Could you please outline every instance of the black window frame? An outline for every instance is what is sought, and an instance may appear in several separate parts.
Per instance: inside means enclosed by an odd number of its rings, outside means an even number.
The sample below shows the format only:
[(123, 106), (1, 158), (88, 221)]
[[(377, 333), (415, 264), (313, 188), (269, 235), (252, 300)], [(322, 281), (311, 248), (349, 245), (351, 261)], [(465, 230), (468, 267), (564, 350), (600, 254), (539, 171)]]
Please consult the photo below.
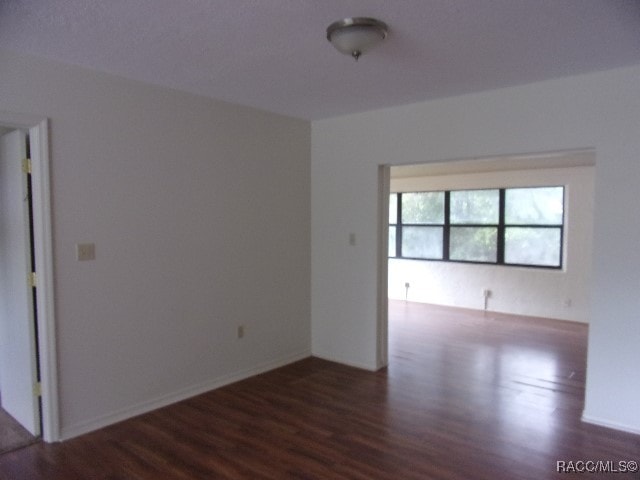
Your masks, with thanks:
[[(389, 223), (389, 227), (395, 227), (395, 255), (387, 258), (427, 261), (445, 262), (531, 268), (553, 270), (562, 270), (564, 266), (564, 240), (566, 221), (566, 185), (543, 185), (541, 186), (505, 187), (497, 188), (480, 188), (394, 192), (390, 195), (396, 195), (396, 223)], [(563, 208), (562, 213), (562, 222), (558, 224), (514, 224), (505, 222), (506, 210), (506, 192), (510, 190), (533, 189), (541, 189), (544, 188), (561, 188)], [(559, 230), (559, 265), (554, 265), (523, 263), (510, 263), (505, 261), (505, 253), (506, 233), (509, 228), (552, 229)], [(499, 194), (499, 214), (498, 223), (486, 223), (482, 224), (470, 223), (451, 223), (451, 201), (450, 197), (452, 192), (475, 191), (480, 190), (497, 190)], [(450, 258), (451, 228), (493, 228), (497, 229), (496, 261), (463, 260)], [(410, 193), (444, 193), (444, 218), (443, 223), (403, 223), (402, 218), (402, 195)], [(432, 227), (442, 227), (442, 258), (429, 258), (405, 256), (402, 251), (403, 231), (405, 227), (427, 228)]]

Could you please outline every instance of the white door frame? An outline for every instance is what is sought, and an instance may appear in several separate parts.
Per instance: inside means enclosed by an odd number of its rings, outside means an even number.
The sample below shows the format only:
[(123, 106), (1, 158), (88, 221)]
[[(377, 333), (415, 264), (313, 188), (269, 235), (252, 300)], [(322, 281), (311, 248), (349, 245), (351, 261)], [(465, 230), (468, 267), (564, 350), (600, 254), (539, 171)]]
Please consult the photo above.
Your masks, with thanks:
[(45, 442), (59, 441), (59, 404), (57, 374), (57, 359), (54, 314), (53, 267), (52, 227), (51, 212), (49, 123), (47, 118), (30, 115), (5, 112), (0, 111), (0, 125), (12, 128), (26, 129), (29, 133), (32, 168), (33, 226), (35, 257), (35, 264), (38, 280), (36, 291), (36, 298), (38, 333), (38, 341), (40, 356), (42, 415), (42, 437)]
[(376, 365), (378, 369), (386, 367), (389, 363), (388, 354), (388, 262), (389, 214), (390, 176), (390, 165), (380, 165), (378, 168), (378, 220), (377, 233), (378, 237), (377, 266), (377, 338)]

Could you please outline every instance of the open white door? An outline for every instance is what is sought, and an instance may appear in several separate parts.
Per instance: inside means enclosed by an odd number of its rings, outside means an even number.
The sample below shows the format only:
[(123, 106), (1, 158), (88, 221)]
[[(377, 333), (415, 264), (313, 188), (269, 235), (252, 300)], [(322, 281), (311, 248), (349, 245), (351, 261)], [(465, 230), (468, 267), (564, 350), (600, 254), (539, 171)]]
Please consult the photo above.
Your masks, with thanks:
[(23, 161), (26, 157), (26, 134), (22, 131), (16, 130), (0, 137), (0, 392), (2, 407), (31, 433), (38, 436), (40, 432), (39, 403), (35, 388), (37, 381), (37, 368), (33, 293), (28, 274), (32, 272), (27, 175), (23, 171)]

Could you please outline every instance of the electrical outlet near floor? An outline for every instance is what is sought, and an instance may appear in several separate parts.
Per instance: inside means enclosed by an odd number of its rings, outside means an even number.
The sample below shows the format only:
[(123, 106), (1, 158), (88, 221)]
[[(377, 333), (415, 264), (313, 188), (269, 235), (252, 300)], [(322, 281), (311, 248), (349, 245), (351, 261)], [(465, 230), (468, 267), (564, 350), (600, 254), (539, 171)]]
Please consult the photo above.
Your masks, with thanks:
[(237, 337), (238, 339), (242, 339), (244, 337), (245, 333), (245, 326), (243, 325), (241, 325), (237, 327)]

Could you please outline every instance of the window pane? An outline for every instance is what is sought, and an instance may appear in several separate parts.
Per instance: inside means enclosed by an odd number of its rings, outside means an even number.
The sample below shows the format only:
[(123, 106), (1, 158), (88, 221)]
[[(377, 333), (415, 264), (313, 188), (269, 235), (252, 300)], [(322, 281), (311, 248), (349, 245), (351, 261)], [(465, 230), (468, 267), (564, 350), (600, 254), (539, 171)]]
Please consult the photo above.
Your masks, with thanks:
[(412, 224), (444, 224), (444, 192), (421, 192), (419, 193), (404, 193), (402, 196), (402, 222)]
[(443, 227), (404, 227), (402, 231), (402, 256), (404, 257), (434, 259), (442, 259), (443, 255), (443, 245), (442, 241), (443, 231)]
[(450, 231), (450, 251), (449, 255), (451, 260), (475, 261), (486, 262), (497, 262), (497, 228), (489, 227), (452, 227)]
[(541, 188), (528, 188), (506, 189), (505, 200), (505, 220), (506, 224), (521, 224), (561, 225), (563, 222), (563, 207), (564, 187), (543, 187)]
[(450, 220), (452, 224), (498, 224), (499, 218), (499, 190), (464, 190), (450, 192)]
[(389, 227), (388, 252), (388, 256), (391, 257), (395, 257), (396, 255), (396, 228), (395, 226), (391, 226)]
[(397, 194), (393, 193), (391, 195), (390, 193), (389, 206), (389, 223), (392, 224), (396, 224), (397, 222), (397, 201), (398, 199)]
[(505, 233), (505, 263), (516, 264), (560, 267), (561, 241), (561, 228), (537, 228), (507, 227)]

